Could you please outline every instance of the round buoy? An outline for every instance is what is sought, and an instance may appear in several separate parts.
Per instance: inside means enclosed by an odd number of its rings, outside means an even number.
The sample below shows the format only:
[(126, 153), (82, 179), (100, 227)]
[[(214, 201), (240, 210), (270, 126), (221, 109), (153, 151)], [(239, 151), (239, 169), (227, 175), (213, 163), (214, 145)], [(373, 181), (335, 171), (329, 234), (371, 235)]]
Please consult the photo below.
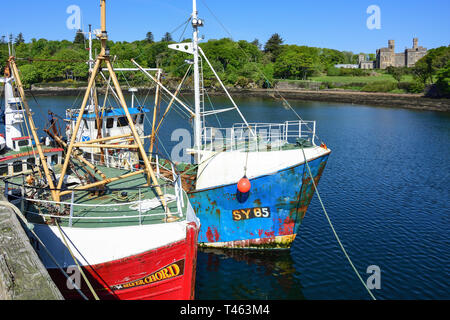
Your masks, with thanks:
[(245, 175), (244, 177), (239, 180), (237, 187), (239, 191), (239, 192), (244, 193), (250, 192), (251, 184), (249, 180)]

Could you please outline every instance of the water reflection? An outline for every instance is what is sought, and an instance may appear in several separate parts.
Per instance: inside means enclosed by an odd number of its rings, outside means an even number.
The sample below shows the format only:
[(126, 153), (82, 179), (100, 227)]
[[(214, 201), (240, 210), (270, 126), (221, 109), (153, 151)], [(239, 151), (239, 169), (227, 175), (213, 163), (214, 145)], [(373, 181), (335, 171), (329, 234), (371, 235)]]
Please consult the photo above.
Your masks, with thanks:
[(197, 266), (196, 299), (217, 299), (221, 300), (232, 299), (305, 299), (299, 279), (300, 273), (294, 268), (293, 261), (289, 250), (274, 250), (266, 251), (201, 248), (198, 253)]

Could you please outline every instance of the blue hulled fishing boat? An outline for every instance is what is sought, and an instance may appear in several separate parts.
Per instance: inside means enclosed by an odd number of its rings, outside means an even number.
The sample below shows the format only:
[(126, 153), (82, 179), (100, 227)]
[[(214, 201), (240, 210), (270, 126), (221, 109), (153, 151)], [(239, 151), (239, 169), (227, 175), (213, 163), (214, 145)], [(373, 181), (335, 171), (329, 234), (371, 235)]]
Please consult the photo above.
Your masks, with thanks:
[[(193, 13), (190, 18), (193, 28), (192, 42), (170, 44), (169, 48), (190, 54), (194, 59), (185, 61), (190, 64), (187, 74), (193, 65), (195, 101), (193, 124), (194, 146), (186, 151), (193, 156), (194, 164), (179, 163), (184, 188), (188, 193), (193, 207), (201, 222), (201, 228), (198, 241), (202, 246), (234, 248), (249, 248), (262, 249), (289, 248), (294, 239), (314, 193), (314, 185), (307, 167), (308, 163), (316, 186), (325, 167), (330, 151), (323, 142), (317, 144), (316, 125), (315, 121), (305, 121), (300, 118), (282, 123), (249, 123), (239, 109), (199, 45), (198, 28), (204, 25), (197, 15), (196, 1), (193, 0)], [(205, 90), (203, 86), (203, 66), (204, 62), (211, 69), (231, 103), (230, 107), (218, 109), (206, 110), (204, 100)], [(243, 121), (228, 128), (206, 126), (208, 117), (231, 111), (237, 112)], [(174, 101), (186, 108), (185, 104), (177, 98), (178, 88), (164, 114), (165, 116)], [(156, 80), (134, 61), (132, 62), (148, 76)], [(161, 82), (155, 81), (161, 87)], [(289, 105), (283, 98), (283, 103)]]

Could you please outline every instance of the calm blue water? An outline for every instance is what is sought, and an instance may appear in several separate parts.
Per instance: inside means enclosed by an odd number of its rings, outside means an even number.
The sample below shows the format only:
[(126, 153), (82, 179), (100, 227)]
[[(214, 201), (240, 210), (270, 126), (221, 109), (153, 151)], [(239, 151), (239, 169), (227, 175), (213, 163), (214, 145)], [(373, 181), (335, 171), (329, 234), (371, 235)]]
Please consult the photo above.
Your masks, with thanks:
[[(318, 188), (337, 233), (363, 279), (370, 277), (365, 271), (369, 265), (377, 265), (381, 270), (381, 289), (372, 291), (378, 299), (450, 299), (450, 215), (449, 205), (450, 163), (450, 113), (445, 113), (330, 103), (290, 101), (296, 112), (306, 120), (316, 120), (318, 136), (333, 150)], [(196, 299), (369, 299), (368, 294), (356, 276), (339, 247), (315, 195), (312, 201), (291, 251), (274, 253), (236, 252), (198, 252), (196, 292)], [(280, 103), (269, 99), (251, 98), (237, 98), (238, 104), (249, 121), (281, 122), (296, 119), (292, 112), (283, 108)], [(48, 108), (63, 116), (65, 107), (71, 107), (75, 97), (37, 97), (38, 103), (30, 99), (37, 124), (42, 129)], [(160, 136), (168, 154), (175, 143), (169, 140), (174, 128), (189, 128), (189, 124), (180, 112), (173, 111), (162, 129)], [(222, 114), (222, 126), (240, 120), (235, 113)], [(216, 107), (227, 106), (224, 98), (212, 98)], [(217, 124), (212, 117), (210, 125)], [(165, 154), (164, 148), (160, 148), (160, 153)], [(148, 97), (150, 106), (153, 99)]]

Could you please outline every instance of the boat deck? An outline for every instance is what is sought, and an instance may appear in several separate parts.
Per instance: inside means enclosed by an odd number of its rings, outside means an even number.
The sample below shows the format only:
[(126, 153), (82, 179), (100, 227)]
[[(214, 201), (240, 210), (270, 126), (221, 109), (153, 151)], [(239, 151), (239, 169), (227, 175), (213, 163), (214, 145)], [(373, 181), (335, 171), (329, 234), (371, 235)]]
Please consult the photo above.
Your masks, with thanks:
[[(170, 215), (166, 214), (154, 187), (145, 186), (147, 177), (143, 173), (112, 182), (105, 187), (89, 190), (76, 190), (72, 193), (62, 196), (61, 203), (53, 203), (50, 192), (41, 190), (33, 198), (37, 200), (26, 200), (23, 210), (30, 222), (45, 223), (53, 224), (56, 217), (61, 225), (86, 228), (95, 227), (115, 227), (129, 225), (154, 224), (183, 219), (186, 213), (185, 206), (188, 201), (187, 196), (184, 192), (180, 191), (171, 183), (161, 176), (157, 178), (165, 198)], [(133, 171), (99, 166), (98, 167), (108, 178), (126, 174)], [(83, 177), (85, 173), (81, 166), (76, 166), (76, 172)], [(11, 182), (22, 184), (22, 177), (15, 177)], [(176, 200), (177, 190), (182, 196), (181, 204)], [(60, 170), (59, 166), (54, 166), (55, 174)], [(34, 190), (29, 189), (27, 194)], [(21, 206), (20, 202), (17, 206)]]

